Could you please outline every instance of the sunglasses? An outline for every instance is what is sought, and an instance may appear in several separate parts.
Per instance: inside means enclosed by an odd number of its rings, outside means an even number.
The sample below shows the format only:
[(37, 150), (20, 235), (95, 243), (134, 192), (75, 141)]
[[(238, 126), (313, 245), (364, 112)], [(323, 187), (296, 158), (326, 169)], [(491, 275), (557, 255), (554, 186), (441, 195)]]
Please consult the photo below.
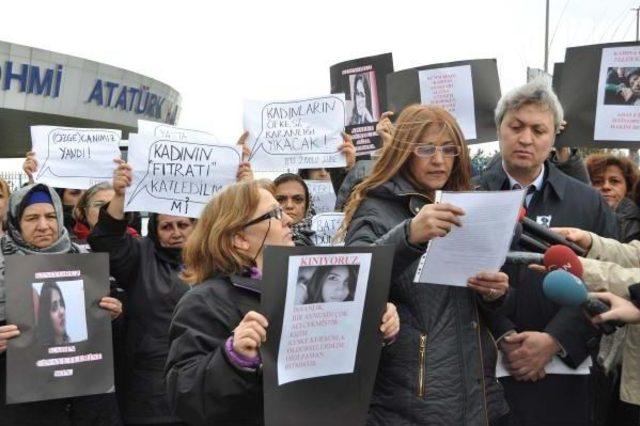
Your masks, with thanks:
[(436, 154), (437, 150), (441, 152), (443, 156), (448, 157), (454, 157), (459, 155), (461, 151), (459, 146), (455, 145), (450, 145), (436, 146), (432, 144), (425, 144), (423, 145), (418, 145), (414, 150), (414, 154), (419, 157), (430, 157)]
[(243, 228), (245, 228), (258, 223), (262, 221), (267, 220), (274, 218), (278, 220), (282, 220), (283, 216), (283, 210), (280, 205), (272, 210), (252, 220), (244, 225)]

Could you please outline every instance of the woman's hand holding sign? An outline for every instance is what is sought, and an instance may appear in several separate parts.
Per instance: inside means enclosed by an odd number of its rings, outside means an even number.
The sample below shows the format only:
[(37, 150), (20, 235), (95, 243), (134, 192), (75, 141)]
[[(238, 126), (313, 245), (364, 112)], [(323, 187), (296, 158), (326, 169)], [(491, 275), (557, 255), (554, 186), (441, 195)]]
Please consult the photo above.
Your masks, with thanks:
[(338, 149), (345, 155), (346, 159), (346, 169), (349, 170), (355, 165), (356, 159), (356, 149), (352, 141), (352, 137), (348, 134), (346, 132), (342, 132), (343, 140), (343, 144), (340, 145)]
[(393, 303), (387, 303), (385, 312), (382, 318), (382, 325), (380, 326), (380, 330), (383, 334), (385, 340), (389, 340), (395, 337), (398, 333), (400, 329), (400, 322), (396, 307)]
[(233, 351), (247, 358), (253, 358), (258, 356), (258, 351), (262, 343), (266, 341), (267, 335), (266, 329), (268, 326), (268, 321), (264, 316), (254, 311), (249, 311), (244, 317), (238, 326), (234, 329), (233, 344)]
[(113, 186), (115, 194), (108, 206), (107, 211), (112, 218), (120, 220), (124, 218), (124, 201), (126, 188), (130, 186), (132, 182), (132, 169), (123, 159), (115, 159), (114, 162), (118, 165), (113, 174)]
[(16, 337), (20, 335), (20, 332), (15, 324), (0, 326), (0, 355), (6, 351), (9, 339)]
[(33, 175), (37, 172), (38, 164), (36, 158), (35, 159), (36, 153), (33, 151), (29, 151), (26, 155), (25, 162), (24, 160), (22, 169), (28, 177), (28, 183), (34, 183), (34, 179)]
[(122, 307), (122, 303), (118, 299), (111, 297), (104, 297), (100, 300), (99, 305), (100, 307), (108, 311), (110, 315), (112, 320), (113, 320), (120, 316), (123, 312)]

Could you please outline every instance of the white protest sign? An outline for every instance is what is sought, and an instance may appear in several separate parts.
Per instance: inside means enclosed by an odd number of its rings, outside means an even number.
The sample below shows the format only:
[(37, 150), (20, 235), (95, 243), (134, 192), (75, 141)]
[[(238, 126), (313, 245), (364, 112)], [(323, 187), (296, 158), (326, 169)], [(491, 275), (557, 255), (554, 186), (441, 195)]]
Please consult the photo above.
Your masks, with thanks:
[(289, 260), (286, 298), (282, 332), (277, 363), (279, 385), (299, 380), (332, 375), (353, 373), (371, 264), (371, 253), (346, 253), (344, 254), (293, 256)]
[(202, 131), (190, 129), (181, 128), (162, 123), (148, 121), (146, 120), (138, 120), (138, 134), (150, 135), (155, 137), (178, 142), (199, 142), (209, 144), (213, 142), (217, 144), (223, 144), (213, 134)]
[(594, 140), (619, 141), (640, 141), (640, 71), (640, 46), (602, 48), (601, 63), (598, 88), (594, 133)]
[(51, 126), (31, 126), (32, 149), (35, 153), (39, 166), (34, 178), (36, 182), (42, 183), (55, 187), (82, 189), (87, 189), (97, 183), (111, 180), (115, 166), (114, 159), (120, 157), (119, 145), (121, 138), (121, 130), (72, 128)]
[(284, 171), (289, 169), (310, 168), (333, 168), (346, 166), (346, 157), (337, 150), (343, 142), (341, 133), (344, 129), (345, 109), (344, 111), (345, 99), (344, 94), (293, 101), (279, 102), (245, 101), (244, 110), (244, 127), (249, 133), (248, 143), (251, 150), (250, 160), (254, 171)]
[(344, 213), (340, 212), (329, 212), (318, 214), (312, 217), (311, 228), (314, 232), (312, 238), (316, 246), (321, 246), (344, 245), (342, 244), (333, 244), (333, 240), (344, 219)]
[(125, 211), (146, 211), (165, 214), (198, 218), (202, 209), (213, 195), (227, 185), (235, 182), (237, 170), (241, 159), (240, 147), (211, 143), (183, 141), (178, 142), (148, 135), (131, 134), (129, 141), (128, 162), (133, 170), (133, 181), (125, 195)]
[(316, 213), (334, 212), (335, 208), (336, 200), (336, 195), (331, 181), (313, 180), (305, 180), (309, 191), (312, 204)]
[(459, 124), (466, 140), (477, 139), (472, 77), (470, 64), (459, 66), (422, 70), (418, 72), (421, 98), (421, 103), (427, 105), (436, 105), (445, 109), (455, 117)]

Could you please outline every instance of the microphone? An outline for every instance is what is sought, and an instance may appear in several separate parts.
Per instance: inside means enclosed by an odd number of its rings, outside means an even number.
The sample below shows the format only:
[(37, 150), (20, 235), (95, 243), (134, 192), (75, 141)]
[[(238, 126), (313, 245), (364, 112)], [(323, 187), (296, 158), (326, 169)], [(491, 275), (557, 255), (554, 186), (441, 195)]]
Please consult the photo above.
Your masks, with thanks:
[(540, 238), (545, 242), (556, 245), (563, 245), (568, 247), (578, 255), (583, 257), (586, 255), (586, 251), (574, 243), (568, 240), (561, 235), (551, 231), (546, 227), (539, 224), (526, 216), (526, 210), (522, 207), (520, 210), (518, 219), (522, 223), (524, 231), (528, 232)]
[(583, 266), (576, 254), (567, 247), (560, 245), (555, 245), (547, 249), (544, 254), (518, 251), (508, 251), (505, 263), (519, 265), (542, 264), (548, 269), (554, 270), (557, 269), (563, 269), (581, 278), (583, 273)]
[[(598, 299), (590, 297), (586, 287), (581, 279), (564, 270), (559, 269), (548, 273), (543, 282), (543, 291), (546, 297), (561, 306), (569, 306), (580, 307), (585, 310), (589, 316), (595, 316), (610, 310), (609, 306)], [(616, 321), (608, 321), (598, 325), (604, 334), (611, 334), (615, 331), (617, 326), (624, 325)]]
[(517, 244), (522, 248), (527, 251), (539, 253), (544, 253), (550, 246), (546, 243), (540, 241), (524, 233), (522, 224), (519, 222), (517, 222), (514, 230), (514, 234), (512, 240), (512, 247)]

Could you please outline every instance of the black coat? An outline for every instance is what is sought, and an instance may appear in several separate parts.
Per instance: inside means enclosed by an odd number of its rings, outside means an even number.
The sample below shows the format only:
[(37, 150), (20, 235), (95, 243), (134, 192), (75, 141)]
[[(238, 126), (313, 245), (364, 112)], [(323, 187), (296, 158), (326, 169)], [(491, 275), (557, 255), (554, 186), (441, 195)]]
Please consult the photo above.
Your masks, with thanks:
[(640, 208), (630, 199), (625, 197), (619, 203), (615, 211), (619, 221), (619, 241), (626, 243), (640, 239)]
[[(509, 331), (539, 331), (548, 333), (555, 338), (566, 352), (566, 357), (562, 358), (567, 365), (574, 368), (581, 364), (598, 346), (598, 333), (579, 308), (560, 307), (545, 297), (542, 291), (543, 276), (523, 266), (506, 265), (503, 269), (510, 277), (510, 291), (506, 301), (498, 312), (489, 313), (491, 330), (495, 337), (499, 338)], [(527, 209), (527, 216), (534, 220), (542, 220), (556, 227), (576, 227), (608, 237), (615, 237), (617, 233), (617, 220), (598, 192), (589, 186), (560, 172), (555, 166), (547, 162), (543, 188), (535, 193)], [(586, 424), (589, 416), (589, 376), (547, 375), (545, 379), (537, 382), (518, 382), (510, 377), (501, 380), (515, 419), (527, 425), (554, 424)], [(476, 181), (481, 190), (509, 190), (508, 176), (500, 166), (489, 170)]]
[(394, 344), (384, 349), (382, 353), (372, 399), (368, 423), (378, 425), (485, 425), (505, 414), (508, 409), (495, 375), (496, 349), (478, 309), (479, 298), (468, 288), (426, 284), (414, 284), (413, 280), (420, 258), (426, 248), (411, 246), (407, 240), (409, 220), (428, 202), (404, 177), (396, 176), (392, 180), (369, 192), (352, 219), (345, 240), (347, 245), (379, 244), (392, 245), (396, 248), (392, 273), (390, 299), (397, 307), (401, 323), (400, 331)]
[(94, 252), (109, 252), (110, 273), (126, 291), (128, 301), (126, 346), (127, 378), (124, 391), (125, 406), (123, 415), (127, 423), (163, 423), (180, 421), (170, 413), (166, 394), (163, 370), (169, 348), (168, 332), (172, 313), (178, 301), (189, 287), (180, 280), (178, 276), (180, 265), (179, 259), (164, 250), (151, 238), (134, 238), (126, 232), (127, 220), (114, 220), (107, 212), (106, 206), (101, 209), (99, 221), (89, 237), (89, 244)]
[(247, 312), (260, 309), (259, 284), (254, 280), (238, 277), (220, 277), (207, 280), (191, 289), (177, 305), (170, 328), (171, 346), (166, 366), (166, 380), (171, 407), (178, 416), (193, 425), (261, 425), (263, 421), (262, 375), (260, 369), (254, 371), (235, 367), (227, 357), (224, 344)]

